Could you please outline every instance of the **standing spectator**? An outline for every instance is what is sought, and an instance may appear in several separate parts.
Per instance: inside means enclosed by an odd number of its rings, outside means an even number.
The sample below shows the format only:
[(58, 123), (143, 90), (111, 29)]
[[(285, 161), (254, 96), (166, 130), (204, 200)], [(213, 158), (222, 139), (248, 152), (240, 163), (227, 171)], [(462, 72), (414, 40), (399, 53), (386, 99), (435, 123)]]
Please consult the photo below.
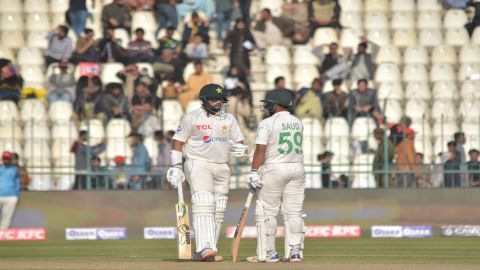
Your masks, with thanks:
[(0, 101), (9, 100), (18, 103), (20, 99), (21, 90), (23, 87), (23, 79), (17, 71), (16, 67), (12, 64), (10, 60), (4, 58), (0, 58)]
[(143, 136), (138, 133), (132, 133), (131, 136), (133, 139), (133, 143), (132, 145), (133, 149), (132, 164), (131, 162), (132, 168), (132, 173), (131, 171), (132, 176), (129, 185), (130, 189), (134, 189), (139, 190), (143, 188), (143, 183), (150, 165), (150, 161), (147, 149), (143, 143)]
[(333, 153), (329, 151), (325, 151), (322, 155), (321, 153), (318, 158), (321, 163), (321, 167), (322, 171), (321, 176), (322, 188), (330, 188), (332, 183), (332, 179), (331, 178), (333, 177), (332, 172), (331, 163), (334, 155)]
[(321, 121), (323, 120), (323, 110), (325, 99), (325, 95), (322, 90), (323, 90), (323, 86), (319, 78), (315, 78), (312, 82), (310, 88), (305, 88), (301, 89), (298, 93), (300, 97), (297, 102), (296, 109), (297, 117), (301, 118), (305, 118), (309, 117), (317, 119)]
[(250, 75), (250, 63), (249, 52), (253, 50), (256, 45), (252, 34), (243, 19), (237, 19), (235, 22), (234, 28), (227, 36), (224, 42), (223, 47), (225, 51), (227, 51), (230, 57), (230, 66), (235, 66), (241, 70), (239, 71), (246, 75)]
[(209, 34), (208, 36), (209, 27), (208, 22), (200, 17), (197, 12), (193, 12), (190, 21), (187, 22), (184, 27), (184, 30), (182, 38), (182, 44), (184, 48), (187, 44), (187, 43), (193, 40), (196, 34), (198, 34), (202, 35), (203, 39), (203, 41), (207, 44), (209, 44)]
[(444, 187), (461, 187), (461, 179), (460, 170), (461, 158), (457, 150), (457, 143), (453, 141), (447, 142), (448, 151), (445, 162), (443, 167), (444, 171)]
[(201, 34), (197, 33), (191, 41), (186, 45), (185, 52), (186, 56), (192, 60), (201, 60), (199, 61), (205, 60), (208, 56), (208, 49), (207, 44), (203, 41), (203, 37)]
[(6, 229), (10, 227), (11, 222), (17, 203), (20, 192), (21, 185), (20, 180), (20, 174), (17, 166), (12, 164), (12, 160), (13, 156), (11, 152), (5, 151), (2, 154), (2, 158), (3, 164), (0, 168), (0, 179), (1, 183), (0, 188), (0, 229)]
[(390, 131), (389, 140), (390, 140), (396, 145), (397, 145), (404, 139), (405, 135), (405, 130), (409, 128), (410, 127), (412, 123), (412, 119), (410, 117), (406, 116), (402, 116), (399, 122), (390, 127)]
[(254, 36), (256, 43), (261, 49), (265, 49), (273, 45), (287, 45), (284, 40), (282, 31), (281, 27), (274, 22), (270, 9), (266, 8), (261, 10), (258, 22), (257, 20), (254, 29), (253, 27), (252, 35)]
[(112, 178), (112, 185), (114, 189), (126, 189), (128, 186), (128, 180), (129, 176), (127, 172), (127, 168), (125, 164), (126, 160), (124, 156), (114, 156), (113, 160), (115, 164), (111, 172)]
[(94, 38), (94, 31), (89, 28), (85, 28), (83, 36), (80, 36), (76, 44), (76, 47), (71, 58), (71, 62), (76, 64), (82, 62), (99, 62), (99, 57), (98, 52), (96, 49), (96, 42)]
[(103, 36), (96, 44), (96, 49), (98, 52), (99, 60), (104, 63), (111, 62), (120, 62), (126, 64), (131, 61), (131, 57), (130, 53), (119, 44), (115, 39), (114, 33), (112, 28), (106, 28), (103, 32)]
[(215, 10), (216, 32), (216, 36), (218, 43), (222, 42), (226, 35), (228, 34), (230, 27), (232, 17), (233, 7), (232, 2), (234, 2), (234, 0), (215, 0), (216, 9)]
[[(87, 175), (86, 177), (87, 169), (87, 162), (89, 162), (89, 157), (87, 157), (87, 131), (83, 130), (79, 132), (79, 137), (77, 141), (75, 141), (71, 147), (70, 152), (75, 155), (75, 172), (76, 170), (74, 189), (87, 189)], [(98, 144), (90, 147), (90, 157), (93, 156), (98, 155), (105, 150), (106, 145), (103, 138), (102, 141)]]
[(212, 82), (212, 78), (208, 73), (204, 71), (203, 64), (198, 60), (194, 62), (195, 72), (188, 77), (185, 88), (183, 92), (179, 94), (178, 99), (184, 110), (189, 102), (197, 98), (200, 91), (201, 87)]
[(158, 24), (158, 28), (157, 33), (162, 29), (166, 27), (170, 27), (174, 29), (178, 28), (178, 19), (177, 12), (176, 8), (177, 0), (155, 0), (155, 13), (157, 20)]
[(125, 95), (130, 99), (132, 98), (135, 92), (135, 87), (139, 82), (140, 78), (142, 77), (138, 68), (137, 64), (133, 63), (128, 63), (123, 70), (120, 71), (115, 75), (123, 81), (124, 88), (125, 92)]
[(461, 176), (461, 184), (464, 188), (468, 186), (468, 175), (466, 162), (466, 155), (465, 151), (464, 146), (466, 142), (466, 138), (464, 132), (456, 132), (454, 135), (454, 140), (456, 144), (456, 148), (458, 156), (460, 160), (460, 165), (461, 173), (460, 178)]
[(130, 52), (131, 56), (135, 62), (152, 62), (153, 60), (154, 52), (152, 47), (151, 42), (144, 39), (144, 33), (145, 33), (143, 28), (137, 28), (135, 31), (135, 39), (129, 42), (128, 45), (128, 49)]
[(91, 179), (91, 185), (92, 189), (108, 189), (110, 184), (110, 182), (107, 175), (105, 175), (107, 171), (102, 167), (101, 166), (101, 160), (97, 155), (93, 155), (90, 160), (91, 166), (91, 170), (92, 174)]
[(47, 49), (45, 53), (45, 69), (52, 63), (63, 61), (68, 61), (72, 55), (73, 51), (73, 47), (72, 40), (67, 36), (69, 30), (67, 26), (63, 25), (59, 25), (54, 31), (48, 33), (47, 37), (48, 41), (48, 45)]
[(341, 27), (339, 22), (341, 10), (340, 3), (339, 5), (338, 0), (313, 0), (309, 2), (308, 11), (308, 15), (310, 22), (310, 24), (312, 35), (316, 29), (322, 27), (339, 28)]
[(391, 141), (387, 139), (385, 141), (385, 130), (382, 128), (376, 128), (373, 133), (378, 145), (374, 158), (373, 163), (373, 169), (376, 182), (376, 186), (379, 188), (388, 187), (392, 187), (392, 182), (387, 182), (388, 180), (393, 178), (393, 176), (390, 172), (386, 173), (382, 170), (389, 170), (393, 169), (393, 159), (395, 155), (395, 146)]
[(155, 132), (161, 128), (161, 125), (160, 120), (156, 114), (155, 113), (155, 109), (152, 98), (148, 98), (143, 104), (143, 113), (142, 111), (140, 122), (137, 126), (138, 126), (137, 130), (139, 134), (140, 134), (144, 137), (153, 137)]
[(159, 188), (163, 188), (166, 178), (166, 173), (168, 169), (171, 165), (170, 152), (172, 148), (171, 147), (172, 139), (175, 132), (173, 131), (168, 131), (165, 137), (162, 130), (157, 130), (154, 134), (154, 138), (157, 145), (158, 150), (156, 160), (156, 166), (152, 170), (154, 174), (154, 189), (157, 185)]
[(159, 39), (159, 47), (157, 51), (157, 55), (161, 55), (161, 54), (164, 49), (168, 49), (172, 50), (175, 54), (180, 54), (182, 50), (182, 43), (178, 40), (176, 40), (173, 36), (175, 32), (175, 28), (171, 26), (170, 26), (166, 28), (166, 32), (164, 36)]
[(480, 1), (478, 0), (469, 0), (467, 3), (467, 9), (466, 11), (469, 18), (468, 22), (465, 26), (465, 27), (471, 37), (476, 27), (480, 25)]
[(378, 101), (377, 94), (375, 90), (367, 87), (367, 80), (363, 79), (359, 79), (357, 83), (357, 89), (351, 91), (349, 95), (349, 118), (352, 123), (356, 117), (363, 116), (368, 116), (372, 117), (379, 122), (382, 119), (380, 106)]
[(353, 61), (351, 65), (351, 72), (350, 77), (351, 81), (356, 81), (360, 79), (364, 79), (371, 80), (375, 74), (376, 66), (375, 61), (377, 53), (378, 55), (379, 47), (375, 44), (371, 42), (372, 48), (372, 53), (367, 53), (368, 44), (368, 40), (364, 37), (362, 41), (358, 46), (357, 53), (353, 57)]
[(343, 80), (341, 79), (334, 79), (332, 83), (333, 86), (333, 90), (326, 93), (325, 96), (325, 106), (324, 110), (326, 118), (335, 117), (342, 117), (347, 118), (348, 106), (348, 94), (342, 91), (341, 87)]
[(20, 165), (19, 162), (19, 155), (16, 153), (12, 153), (12, 164), (15, 166), (17, 166), (20, 174), (21, 188), (21, 190), (28, 190), (29, 185), (30, 181), (30, 177), (26, 168), (25, 167)]
[(431, 178), (431, 170), (430, 165), (424, 163), (424, 155), (421, 153), (416, 153), (415, 158), (415, 177), (416, 183), (418, 188), (430, 188), (432, 187)]
[(229, 70), (226, 78), (224, 82), (224, 87), (227, 92), (229, 99), (229, 105), (227, 111), (236, 117), (239, 125), (242, 128), (247, 128), (251, 127), (253, 114), (252, 109), (252, 93), (246, 76), (240, 72), (239, 68), (232, 66)]
[(54, 73), (49, 77), (49, 82), (52, 87), (47, 96), (49, 104), (51, 104), (56, 101), (64, 101), (73, 102), (75, 93), (75, 89), (74, 88), (76, 83), (74, 77), (73, 72), (69, 71), (69, 65), (67, 61), (62, 61), (57, 65), (61, 73)]
[[(86, 21), (89, 15), (86, 4), (86, 0), (70, 0), (69, 3), (68, 15), (69, 23), (74, 31), (77, 37), (79, 38), (82, 32), (85, 29)], [(95, 0), (92, 0), (93, 5), (95, 5)]]
[(408, 127), (405, 131), (405, 138), (401, 142), (397, 144), (396, 148), (397, 152), (396, 166), (397, 170), (397, 187), (413, 187), (415, 182), (414, 168), (415, 162), (414, 136), (415, 135), (413, 130)]
[(239, 3), (240, 10), (242, 18), (248, 28), (250, 28), (250, 9), (252, 0), (240, 0)]
[(107, 121), (113, 118), (126, 118), (130, 121), (129, 106), (129, 101), (126, 95), (124, 94), (122, 85), (118, 83), (109, 83), (106, 87), (106, 94), (103, 99), (103, 104), (105, 111)]
[(467, 163), (468, 169), (469, 182), (471, 187), (479, 187), (480, 185), (480, 167), (479, 156), (480, 152), (476, 149), (472, 149), (468, 152), (470, 159)]
[(129, 8), (128, 6), (124, 4), (123, 0), (113, 0), (113, 3), (108, 4), (103, 7), (101, 18), (104, 29), (110, 28), (114, 29), (121, 28), (125, 29), (130, 35), (131, 27), (131, 23), (132, 19)]

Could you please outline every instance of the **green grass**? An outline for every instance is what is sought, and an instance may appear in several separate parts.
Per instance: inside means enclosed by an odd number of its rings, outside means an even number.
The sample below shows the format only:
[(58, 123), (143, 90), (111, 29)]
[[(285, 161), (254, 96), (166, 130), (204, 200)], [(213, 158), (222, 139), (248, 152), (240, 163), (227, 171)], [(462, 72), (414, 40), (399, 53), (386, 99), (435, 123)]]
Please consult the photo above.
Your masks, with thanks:
[[(307, 239), (305, 257), (307, 263), (333, 263), (410, 264), (441, 264), (464, 265), (480, 265), (480, 240), (473, 238), (443, 238), (421, 239), (381, 239), (362, 238), (358, 239)], [(10, 260), (18, 262), (52, 261), (68, 262), (69, 260), (96, 261), (106, 261), (113, 262), (128, 259), (134, 262), (148, 262), (175, 261), (176, 255), (176, 242), (172, 240), (121, 240), (117, 241), (56, 241), (22, 242), (0, 242), (0, 260)], [(255, 239), (243, 239), (241, 245), (239, 259), (255, 253)], [(220, 254), (225, 256), (225, 260), (230, 260), (230, 240), (225, 239), (220, 242)], [(278, 251), (283, 254), (283, 243), (280, 239), (277, 243)]]

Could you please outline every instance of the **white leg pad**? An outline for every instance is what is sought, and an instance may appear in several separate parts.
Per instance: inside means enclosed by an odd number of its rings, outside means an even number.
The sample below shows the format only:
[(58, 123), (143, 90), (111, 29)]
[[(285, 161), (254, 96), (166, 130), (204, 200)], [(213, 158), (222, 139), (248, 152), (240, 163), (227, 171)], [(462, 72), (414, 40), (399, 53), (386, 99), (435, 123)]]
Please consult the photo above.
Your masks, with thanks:
[(216, 201), (215, 221), (216, 230), (215, 239), (215, 243), (218, 243), (218, 241), (221, 231), (222, 225), (224, 221), (224, 217), (228, 199), (228, 197), (223, 195), (219, 195), (221, 196), (217, 196)]
[(285, 253), (284, 257), (287, 259), (290, 258), (291, 252), (294, 248), (295, 249), (299, 250), (301, 256), (303, 259), (304, 240), (304, 236), (306, 228), (304, 224), (304, 215), (299, 216), (295, 215), (287, 215), (283, 210), (282, 212), (284, 220), (285, 232)]
[(192, 206), (193, 226), (195, 231), (196, 247), (196, 251), (199, 252), (205, 248), (209, 248), (217, 251), (216, 243), (215, 238), (215, 200), (214, 196), (211, 192), (205, 191), (195, 192), (192, 196)]
[(266, 217), (265, 212), (261, 203), (258, 199), (256, 202), (255, 213), (255, 220), (257, 231), (257, 252), (256, 250), (258, 261), (265, 261), (266, 259), (266, 246), (267, 238), (266, 234), (265, 221)]

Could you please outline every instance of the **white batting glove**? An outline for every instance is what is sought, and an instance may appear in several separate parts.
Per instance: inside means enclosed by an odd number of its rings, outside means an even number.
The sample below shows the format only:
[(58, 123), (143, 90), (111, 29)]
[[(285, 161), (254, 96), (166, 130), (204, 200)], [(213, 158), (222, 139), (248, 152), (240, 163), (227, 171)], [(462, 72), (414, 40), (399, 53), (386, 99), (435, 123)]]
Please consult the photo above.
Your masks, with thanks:
[(173, 166), (175, 167), (170, 167), (167, 172), (167, 181), (171, 183), (174, 188), (177, 188), (179, 184), (183, 182), (185, 179), (185, 175), (181, 167), (179, 166)]
[(229, 150), (230, 153), (235, 157), (244, 157), (248, 155), (248, 146), (240, 143), (234, 143), (236, 144), (232, 144)]
[(263, 184), (261, 181), (260, 175), (259, 175), (257, 170), (252, 170), (246, 177), (246, 181), (250, 190), (255, 193), (258, 193), (263, 186)]

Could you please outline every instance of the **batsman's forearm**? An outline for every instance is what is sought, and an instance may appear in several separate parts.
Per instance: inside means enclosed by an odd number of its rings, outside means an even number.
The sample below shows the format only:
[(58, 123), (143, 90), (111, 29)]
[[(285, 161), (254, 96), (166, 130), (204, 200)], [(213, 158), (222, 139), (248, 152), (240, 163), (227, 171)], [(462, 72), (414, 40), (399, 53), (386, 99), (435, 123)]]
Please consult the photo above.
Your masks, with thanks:
[(261, 165), (263, 165), (265, 159), (266, 147), (265, 145), (257, 145), (253, 156), (252, 166), (251, 169), (253, 170), (257, 170), (259, 169)]

